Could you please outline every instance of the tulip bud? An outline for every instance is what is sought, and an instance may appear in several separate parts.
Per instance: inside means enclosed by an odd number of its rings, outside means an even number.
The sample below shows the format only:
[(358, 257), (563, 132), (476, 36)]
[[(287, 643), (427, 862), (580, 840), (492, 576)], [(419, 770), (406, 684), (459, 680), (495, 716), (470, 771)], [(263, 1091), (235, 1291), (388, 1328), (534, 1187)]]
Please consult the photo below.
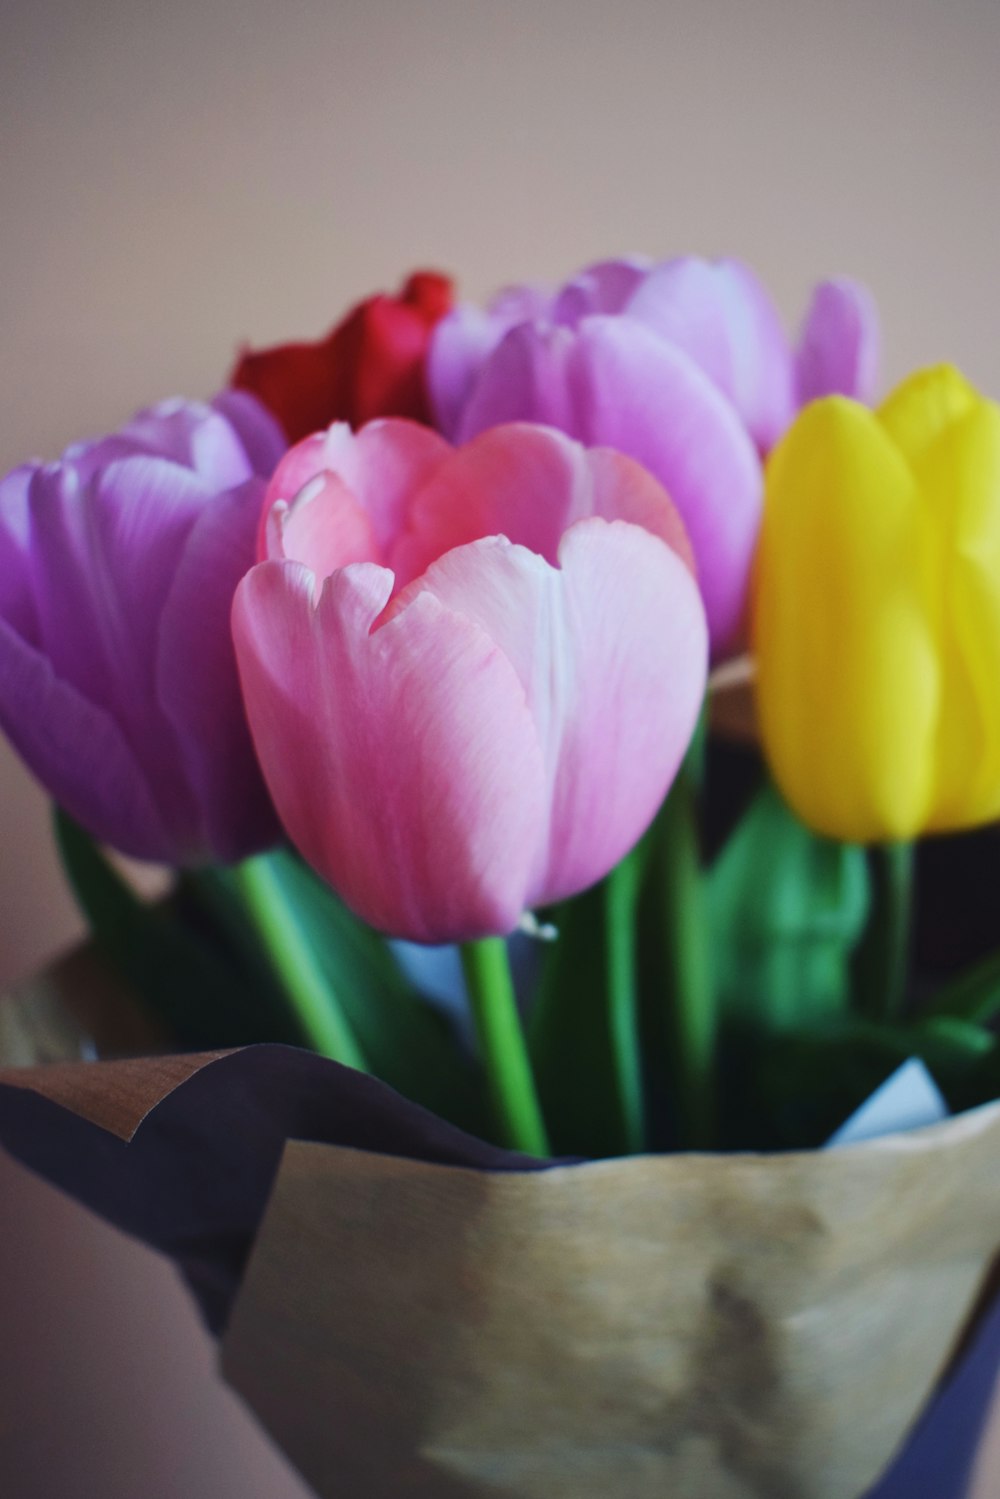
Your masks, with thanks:
[(801, 819), (823, 833), (849, 841), (903, 840), (922, 832), (965, 828), (1000, 817), (1000, 407), (980, 395), (955, 369), (943, 366), (910, 376), (876, 413), (838, 396), (807, 406), (771, 457), (754, 593), (753, 646), (757, 661), (757, 697), (763, 745), (778, 784)]

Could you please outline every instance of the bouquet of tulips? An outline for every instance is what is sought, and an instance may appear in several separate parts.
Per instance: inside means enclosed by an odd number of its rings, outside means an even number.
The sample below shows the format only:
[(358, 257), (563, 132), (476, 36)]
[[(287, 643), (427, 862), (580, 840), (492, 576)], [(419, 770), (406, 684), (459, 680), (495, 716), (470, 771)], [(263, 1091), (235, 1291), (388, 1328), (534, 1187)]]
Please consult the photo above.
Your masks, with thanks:
[[(65, 1070), (4, 1076), (0, 1138), (115, 1218), (177, 1255), (219, 1331), (225, 1369), (323, 1494), (353, 1473), (358, 1493), (584, 1495), (592, 1493), (858, 1496), (884, 1466), (946, 1367), (1000, 1240), (989, 1176), (1000, 1092), (1000, 953), (962, 917), (963, 891), (995, 878), (1000, 791), (1000, 409), (948, 365), (915, 373), (875, 408), (879, 332), (870, 294), (846, 278), (818, 286), (794, 347), (766, 291), (741, 262), (626, 258), (592, 265), (559, 288), (511, 287), (484, 309), (454, 302), (449, 281), (427, 271), (355, 308), (323, 341), (245, 353), (210, 404), (172, 400), (0, 482), (0, 725), (54, 799), (64, 864), (102, 952), (179, 1053), (271, 1041), (305, 1045), (329, 1062), (275, 1049), (157, 1063), (152, 1096), (131, 1062), (95, 1064), (66, 1091)], [(176, 1111), (169, 1181), (205, 1173), (192, 1141), (236, 1171), (223, 1100), (236, 1090), (259, 1110), (238, 1155), (255, 1188), (236, 1214), (245, 1243), (222, 1294), (187, 1251), (236, 1222), (154, 1229), (143, 1187), (85, 1190), (79, 1147), (38, 1150), (39, 1135), (68, 1127), (38, 1108), (37, 1093), (128, 1140), (139, 1171), (138, 1124), (157, 1103), (157, 1150)], [(938, 1124), (840, 1153), (816, 1151), (888, 1080), (915, 1067)], [(175, 872), (161, 900), (140, 898), (119, 854)], [(905, 1326), (908, 1368), (890, 1392), (872, 1341), (897, 1349)], [(135, 1112), (109, 1125), (100, 1089), (137, 1086)], [(409, 1379), (396, 1367), (407, 1338), (429, 1351)], [(912, 1316), (934, 1273), (934, 1307)], [(941, 1197), (929, 1229), (928, 1180)]]

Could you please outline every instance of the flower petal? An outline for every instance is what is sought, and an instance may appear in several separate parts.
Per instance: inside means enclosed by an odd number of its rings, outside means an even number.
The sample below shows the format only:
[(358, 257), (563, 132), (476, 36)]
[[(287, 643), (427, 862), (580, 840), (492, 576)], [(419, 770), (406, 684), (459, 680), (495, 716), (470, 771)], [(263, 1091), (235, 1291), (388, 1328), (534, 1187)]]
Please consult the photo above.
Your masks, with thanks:
[(501, 537), (491, 537), (445, 554), (398, 599), (402, 620), (430, 593), (448, 609), (476, 623), (500, 646), (521, 681), (542, 747), (551, 815), (533, 875), (531, 904), (546, 904), (574, 894), (605, 875), (641, 836), (659, 807), (689, 742), (703, 698), (707, 668), (707, 629), (697, 586), (681, 559), (658, 539), (636, 525), (592, 519), (573, 525), (560, 542), (558, 567)]
[(70, 466), (37, 471), (31, 488), (31, 556), (40, 641), (56, 676), (72, 686), (91, 703), (111, 714), (140, 765), (165, 824), (176, 829), (179, 844), (197, 823), (189, 789), (177, 760), (173, 737), (158, 700), (152, 663), (157, 653), (159, 618), (192, 527), (210, 495), (196, 475), (162, 458), (134, 457), (116, 461), (81, 487)]
[(245, 485), (216, 497), (200, 513), (178, 562), (161, 615), (155, 664), (157, 699), (176, 736), (176, 752), (193, 792), (198, 821), (183, 863), (212, 851), (213, 857), (229, 863), (276, 843), (281, 833), (256, 760), (243, 705), (229, 623), (235, 588), (254, 561), (257, 519), (264, 491), (263, 479), (252, 479)]
[(551, 287), (543, 283), (523, 283), (504, 287), (492, 297), (488, 304), (488, 311), (492, 317), (501, 321), (506, 329), (526, 320), (550, 317), (554, 294)]
[(222, 412), (206, 405), (177, 398), (161, 402), (138, 413), (116, 436), (119, 441), (133, 445), (135, 454), (157, 456), (194, 471), (209, 487), (222, 489), (237, 486), (253, 476), (254, 468), (247, 451), (236, 429)]
[(597, 314), (615, 314), (621, 312), (652, 268), (648, 257), (630, 256), (595, 263), (586, 268), (564, 285), (553, 304), (551, 316), (553, 322), (574, 326), (585, 316)]
[(284, 434), (277, 421), (258, 399), (247, 391), (231, 389), (219, 393), (211, 402), (212, 409), (222, 415), (237, 434), (255, 474), (265, 479), (269, 479), (287, 447)]
[(19, 636), (4, 620), (0, 620), (0, 725), (20, 755), (61, 807), (96, 837), (139, 859), (167, 860), (172, 856), (174, 846), (155, 805), (147, 780), (113, 717), (87, 700), (69, 683), (56, 677), (47, 658)]
[(848, 278), (836, 278), (816, 285), (801, 331), (796, 363), (797, 394), (799, 405), (827, 395), (841, 394), (869, 404), (873, 401), (877, 385), (880, 348), (879, 321), (875, 301), (866, 286)]
[(278, 419), (289, 442), (296, 442), (340, 419), (357, 426), (383, 415), (407, 416), (426, 423), (430, 418), (423, 370), (430, 329), (451, 306), (451, 281), (437, 272), (413, 272), (397, 296), (377, 295), (358, 304), (321, 341), (286, 344), (255, 352), (244, 349), (231, 376), (230, 384), (255, 396)]
[(687, 356), (630, 318), (585, 318), (577, 330), (522, 325), (507, 335), (485, 367), (462, 421), (466, 439), (498, 423), (517, 421), (547, 422), (590, 446), (609, 446), (638, 460), (662, 483), (681, 515), (693, 548), (716, 656), (732, 646), (743, 619), (750, 569), (760, 517), (761, 475), (759, 459), (733, 407)]
[[(936, 765), (934, 804), (926, 825), (932, 830), (952, 830), (996, 820), (1000, 813), (1000, 504), (1000, 406), (978, 397), (973, 405), (944, 426), (912, 462), (921, 489), (923, 506), (935, 534), (933, 553), (942, 576), (942, 605), (938, 618), (938, 648), (942, 665), (942, 698), (934, 753)], [(945, 396), (938, 384), (938, 398)]]
[(37, 465), (25, 465), (9, 473), (0, 483), (0, 617), (31, 644), (38, 644), (39, 628), (31, 581), (31, 564), (29, 552), (31, 524), (29, 496)]
[(428, 594), (375, 632), (371, 629), (392, 588), (392, 574), (366, 563), (344, 568), (328, 580), (314, 608), (312, 574), (296, 565), (267, 562), (253, 569), (237, 590), (233, 619), (238, 660), (254, 739), (277, 809), (293, 841), (352, 909), (377, 928), (423, 943), (459, 940), (512, 930), (525, 906), (531, 869), (545, 826), (544, 778), (538, 741), (516, 673), (494, 643), (471, 621), (456, 616)]
[(747, 266), (735, 260), (712, 262), (693, 257), (667, 261), (643, 277), (623, 311), (689, 355), (735, 407), (761, 452), (766, 452), (786, 428), (793, 414), (792, 361), (789, 346), (776, 307), (760, 282)]
[[(453, 453), (450, 444), (434, 431), (408, 420), (391, 418), (369, 423), (355, 434), (346, 423), (337, 423), (292, 448), (277, 469), (270, 484), (262, 522), (261, 558), (279, 556), (277, 534), (269, 528), (268, 519), (276, 503), (293, 501), (306, 485), (322, 474), (332, 474), (342, 481), (370, 522), (374, 550), (369, 554), (370, 560), (382, 562), (402, 526), (411, 497)], [(308, 565), (321, 577), (331, 569), (294, 548), (291, 554)], [(345, 554), (344, 561), (358, 559)]]
[(155, 648), (156, 621), (190, 530), (209, 494), (195, 474), (161, 458), (135, 457), (117, 460), (82, 487), (70, 466), (43, 468), (33, 475), (30, 498), (33, 582), (42, 642), (57, 675), (73, 683), (87, 697), (125, 722), (153, 693), (147, 665)]
[(432, 412), (437, 428), (453, 441), (459, 428), (464, 407), (479, 371), (510, 325), (503, 319), (472, 305), (461, 305), (438, 323), (428, 346), (426, 378)]
[(880, 423), (912, 467), (917, 468), (926, 455), (949, 429), (980, 406), (983, 400), (975, 388), (953, 365), (940, 364), (916, 372), (907, 377), (878, 408), (877, 416)]
[(308, 567), (321, 579), (350, 562), (380, 560), (380, 552), (370, 519), (350, 489), (335, 473), (326, 472), (319, 474), (305, 485), (290, 506), (280, 502), (268, 513), (267, 554), (276, 559), (299, 561)]
[(501, 535), (528, 548), (555, 565), (564, 531), (577, 521), (595, 516), (631, 521), (663, 539), (693, 568), (691, 547), (679, 515), (660, 483), (636, 461), (610, 449), (589, 449), (551, 428), (514, 423), (488, 429), (442, 462), (411, 501), (405, 530), (386, 559), (396, 576), (397, 588), (404, 587), (447, 550), (488, 536)]
[(932, 803), (936, 736), (941, 704), (941, 663), (935, 628), (936, 613), (931, 523), (912, 472), (871, 411), (842, 397), (830, 397), (807, 406), (772, 456), (768, 471), (767, 500), (755, 579), (754, 650), (757, 660), (757, 699), (762, 737), (777, 782), (794, 809), (810, 827), (852, 841), (911, 838), (924, 826)]

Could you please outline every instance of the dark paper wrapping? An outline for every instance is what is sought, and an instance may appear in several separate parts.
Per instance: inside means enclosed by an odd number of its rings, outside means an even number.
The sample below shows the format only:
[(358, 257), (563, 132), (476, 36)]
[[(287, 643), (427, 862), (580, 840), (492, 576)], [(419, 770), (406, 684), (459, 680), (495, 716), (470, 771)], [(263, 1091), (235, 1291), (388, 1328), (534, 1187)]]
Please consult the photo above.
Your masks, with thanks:
[(52, 1066), (0, 1074), (0, 1140), (21, 1159), (178, 1262), (221, 1338), (222, 1370), (320, 1495), (507, 1496), (731, 1499), (858, 1499), (898, 1449), (976, 1319), (1000, 1239), (1000, 1104), (925, 1129), (824, 1154), (649, 1157), (545, 1168), (471, 1139), (369, 1079), (290, 1048), (264, 1046), (219, 1056)]

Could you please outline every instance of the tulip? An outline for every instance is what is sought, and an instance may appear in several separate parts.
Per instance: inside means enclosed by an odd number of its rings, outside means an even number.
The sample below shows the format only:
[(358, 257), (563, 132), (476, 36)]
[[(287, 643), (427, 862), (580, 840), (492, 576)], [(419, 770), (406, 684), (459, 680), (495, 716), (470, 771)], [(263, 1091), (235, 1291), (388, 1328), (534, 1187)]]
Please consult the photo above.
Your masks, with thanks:
[(290, 443), (342, 419), (356, 427), (378, 416), (397, 415), (430, 422), (424, 378), (424, 360), (431, 329), (451, 306), (451, 282), (433, 271), (411, 274), (398, 296), (376, 295), (360, 303), (321, 341), (287, 344), (242, 354), (231, 377), (231, 386), (254, 394), (280, 423)]
[(526, 426), (498, 427), (457, 451), (429, 429), (390, 419), (352, 433), (340, 426), (282, 465), (269, 496), (264, 560), (241, 582), (234, 603), (234, 634), (246, 704), (260, 760), (282, 821), (298, 849), (354, 911), (379, 930), (428, 944), (511, 932), (526, 909), (563, 899), (598, 880), (620, 860), (649, 824), (675, 773), (696, 721), (706, 681), (707, 635), (684, 530), (664, 490), (639, 465), (611, 451), (588, 451), (554, 431)]
[[(638, 459), (662, 482), (677, 506), (691, 538), (716, 659), (730, 653), (739, 643), (760, 516), (762, 457), (795, 414), (796, 364), (773, 302), (748, 268), (736, 261), (673, 260), (657, 265), (634, 257), (593, 265), (546, 298), (534, 287), (506, 293), (485, 313), (462, 307), (445, 317), (435, 330), (428, 353), (428, 382), (437, 422), (446, 435), (463, 441), (501, 421), (545, 421), (586, 443), (611, 446)], [(823, 313), (804, 378), (819, 384), (840, 376), (841, 354), (835, 318)]]
[(853, 842), (908, 840), (921, 832), (967, 828), (1000, 816), (1000, 409), (948, 366), (912, 375), (876, 413), (850, 400), (832, 396), (807, 407), (772, 456), (754, 594), (753, 631), (761, 737), (777, 783), (800, 818), (822, 833)]
[(869, 404), (874, 401), (878, 379), (879, 349), (879, 325), (874, 300), (866, 287), (844, 277), (818, 284), (802, 327), (796, 362), (797, 399), (800, 406), (826, 395), (841, 394)]
[(284, 447), (278, 427), (252, 397), (230, 392), (208, 406), (176, 401), (143, 412), (116, 434), (69, 448), (58, 463), (21, 466), (0, 482), (0, 723), (28, 765), (60, 805), (95, 837), (135, 857), (180, 865), (235, 860), (274, 841), (279, 831), (255, 758), (243, 710), (229, 628), (230, 601), (239, 578), (253, 562), (258, 517), (268, 476)]

